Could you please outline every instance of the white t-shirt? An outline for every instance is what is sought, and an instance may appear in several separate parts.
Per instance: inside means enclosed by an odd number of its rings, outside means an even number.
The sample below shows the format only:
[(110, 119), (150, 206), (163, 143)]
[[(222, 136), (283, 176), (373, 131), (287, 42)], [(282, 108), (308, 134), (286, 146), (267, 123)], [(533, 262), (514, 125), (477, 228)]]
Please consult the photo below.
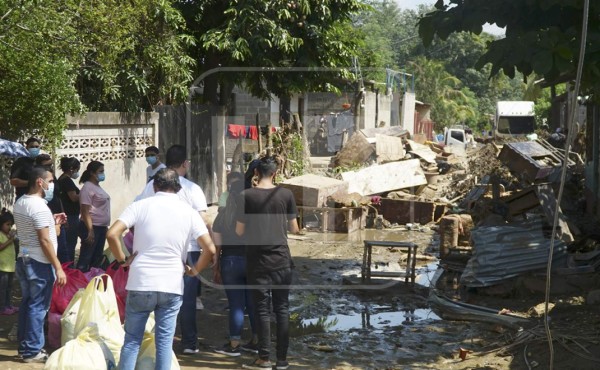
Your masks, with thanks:
[(48, 227), (50, 240), (54, 248), (54, 252), (57, 253), (57, 239), (54, 219), (52, 214), (46, 203), (41, 197), (33, 195), (23, 195), (15, 204), (13, 208), (14, 218), (20, 245), (20, 251), (19, 256), (21, 256), (25, 247), (28, 251), (30, 258), (34, 259), (39, 262), (49, 264), (50, 262), (46, 257), (42, 249), (36, 230), (40, 230)]
[(151, 164), (146, 169), (147, 176), (146, 181), (148, 181), (161, 169), (166, 168), (166, 166), (164, 163), (160, 163), (157, 167), (153, 169)]
[[(177, 194), (182, 201), (189, 205), (198, 212), (203, 212), (208, 210), (208, 208), (205, 196), (201, 188), (193, 182), (181, 176), (180, 175), (179, 180), (182, 188)], [(154, 196), (153, 179), (146, 186), (141, 194), (136, 199), (136, 201), (142, 200)], [(191, 239), (188, 252), (201, 251), (200, 247), (195, 239)]]
[(176, 194), (160, 192), (153, 197), (133, 203), (125, 209), (119, 218), (128, 228), (135, 227), (133, 242), (133, 251), (138, 253), (132, 263), (126, 287), (130, 291), (158, 291), (183, 295), (183, 276), (189, 241), (208, 233), (207, 229), (198, 212), (180, 200)]

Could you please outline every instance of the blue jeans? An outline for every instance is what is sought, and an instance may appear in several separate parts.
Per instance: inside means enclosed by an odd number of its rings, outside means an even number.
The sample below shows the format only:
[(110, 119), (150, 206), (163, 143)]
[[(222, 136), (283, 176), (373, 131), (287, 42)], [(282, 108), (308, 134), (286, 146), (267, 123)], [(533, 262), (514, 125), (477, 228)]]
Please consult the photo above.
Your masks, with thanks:
[[(220, 261), (222, 282), (225, 286), (225, 290), (229, 304), (229, 330), (230, 340), (240, 341), (244, 322), (244, 312), (247, 311), (252, 331), (254, 334), (254, 311), (249, 292), (244, 287), (246, 284), (246, 260), (245, 256), (223, 256)], [(230, 288), (227, 286), (235, 286)]]
[(79, 228), (80, 220), (78, 214), (70, 214), (72, 215), (67, 215), (68, 227), (61, 230), (61, 234), (64, 234), (65, 242), (64, 246), (61, 250), (61, 244), (59, 241), (57, 256), (61, 263), (70, 262), (75, 260), (75, 249), (77, 244), (77, 240), (79, 232)]
[(79, 233), (79, 237), (82, 239), (79, 259), (77, 263), (77, 269), (85, 272), (89, 271), (90, 267), (99, 267), (101, 262), (104, 249), (104, 245), (106, 240), (107, 228), (106, 226), (93, 226), (94, 236), (94, 242), (90, 244), (85, 242), (88, 235), (87, 229), (84, 222), (80, 222)]
[(262, 285), (266, 288), (260, 288), (252, 289), (251, 293), (255, 310), (256, 329), (259, 341), (258, 344), (259, 358), (266, 360), (270, 358), (271, 336), (271, 322), (269, 293), (271, 294), (273, 310), (276, 318), (276, 334), (277, 338), (276, 347), (276, 355), (278, 361), (286, 361), (289, 344), (289, 286), (292, 281), (292, 273), (291, 268), (270, 272), (250, 275), (247, 282), (251, 285)]
[[(196, 301), (198, 286), (200, 281), (198, 277), (191, 277), (186, 274), (183, 278), (184, 280), (184, 289), (183, 300), (179, 316), (179, 321), (182, 339), (182, 349), (197, 349), (197, 338), (196, 309)], [(187, 257), (187, 263), (189, 266), (193, 266), (199, 258), (201, 252), (188, 252)]]
[(19, 311), (17, 336), (18, 340), (18, 353), (25, 358), (33, 357), (39, 353), (43, 348), (45, 344), (44, 333), (44, 319), (49, 309), (55, 276), (54, 271), (51, 265), (39, 262), (31, 258), (25, 264), (22, 258), (18, 258), (16, 265), (16, 273), (18, 277), (22, 293), (22, 299)]
[(120, 355), (119, 370), (134, 370), (148, 317), (153, 310), (155, 314), (155, 339), (156, 351), (155, 370), (170, 370), (172, 359), (172, 345), (175, 332), (177, 315), (182, 304), (182, 296), (177, 294), (151, 291), (129, 291), (127, 297), (124, 329), (125, 333), (124, 343)]

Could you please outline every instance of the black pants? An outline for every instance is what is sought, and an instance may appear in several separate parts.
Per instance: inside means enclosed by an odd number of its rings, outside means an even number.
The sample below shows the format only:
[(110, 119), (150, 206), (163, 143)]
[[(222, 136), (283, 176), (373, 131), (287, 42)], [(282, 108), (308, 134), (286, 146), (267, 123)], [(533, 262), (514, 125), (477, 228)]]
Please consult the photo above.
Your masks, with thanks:
[(271, 335), (270, 326), (270, 302), (269, 295), (271, 295), (273, 309), (276, 319), (277, 337), (276, 352), (278, 361), (285, 361), (287, 358), (287, 353), (289, 345), (289, 286), (292, 281), (292, 270), (289, 268), (268, 273), (254, 273), (248, 276), (248, 284), (264, 286), (264, 288), (253, 287), (251, 292), (253, 302), (255, 309), (255, 316), (256, 330), (259, 340), (258, 344), (259, 358), (264, 360), (268, 360), (270, 355), (270, 339)]

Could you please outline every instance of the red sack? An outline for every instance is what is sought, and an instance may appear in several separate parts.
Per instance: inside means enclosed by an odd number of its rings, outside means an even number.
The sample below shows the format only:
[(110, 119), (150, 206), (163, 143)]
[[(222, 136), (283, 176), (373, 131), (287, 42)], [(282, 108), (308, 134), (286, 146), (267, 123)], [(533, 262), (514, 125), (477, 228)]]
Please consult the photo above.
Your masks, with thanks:
[(48, 339), (46, 343), (50, 348), (56, 349), (61, 347), (61, 319), (62, 315), (57, 313), (49, 312), (48, 315), (48, 328), (47, 337)]
[(129, 267), (122, 267), (116, 260), (107, 267), (106, 273), (112, 278), (115, 293), (117, 298), (117, 306), (118, 304), (120, 318), (122, 323), (124, 322), (125, 312), (125, 306), (126, 302), (127, 294), (126, 286), (129, 272)]
[(89, 281), (81, 271), (79, 270), (68, 267), (72, 262), (68, 262), (61, 265), (67, 279), (65, 286), (61, 287), (55, 284), (53, 288), (51, 303), (50, 308), (50, 312), (55, 313), (62, 314), (77, 291), (86, 287)]
[(91, 267), (89, 271), (85, 273), (84, 274), (89, 283), (94, 277), (99, 276), (105, 273), (106, 272), (102, 269), (97, 267)]

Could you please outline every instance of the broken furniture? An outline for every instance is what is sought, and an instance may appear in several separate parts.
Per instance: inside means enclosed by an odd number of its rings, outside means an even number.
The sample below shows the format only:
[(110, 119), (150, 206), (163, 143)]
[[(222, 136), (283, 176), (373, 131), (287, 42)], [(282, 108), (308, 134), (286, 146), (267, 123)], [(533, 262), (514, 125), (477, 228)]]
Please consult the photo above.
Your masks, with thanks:
[(348, 193), (356, 192), (361, 195), (369, 195), (382, 193), (400, 189), (408, 188), (428, 184), (418, 159), (405, 160), (367, 167), (357, 171), (341, 172), (342, 179), (349, 183)]
[[(364, 244), (363, 261), (361, 271), (361, 277), (363, 282), (370, 282), (371, 277), (385, 277), (392, 278), (397, 277), (404, 278), (406, 282), (410, 282), (414, 284), (416, 274), (415, 270), (416, 262), (417, 245), (413, 243), (409, 242), (377, 241), (366, 240), (365, 239)], [(373, 272), (371, 268), (372, 256), (372, 251), (373, 247), (382, 247), (396, 249), (407, 252), (406, 271), (402, 272), (381, 271)]]
[(348, 193), (348, 182), (326, 177), (309, 174), (300, 176), (291, 178), (284, 181), (279, 185), (290, 190), (293, 194), (297, 205), (309, 207), (322, 207), (326, 205), (327, 197), (337, 192)]
[(376, 206), (379, 215), (391, 223), (395, 223), (400, 225), (404, 225), (408, 223), (418, 223), (423, 225), (440, 220), (446, 211), (445, 204), (438, 203), (427, 201), (396, 199), (382, 198), (380, 204)]
[(306, 227), (306, 218), (310, 215), (314, 215), (319, 220), (319, 227), (322, 232), (331, 232), (350, 233), (357, 230), (364, 229), (366, 224), (366, 213), (362, 207), (346, 207), (342, 208), (320, 207), (314, 207), (298, 206), (299, 220), (300, 227), (302, 228)]

